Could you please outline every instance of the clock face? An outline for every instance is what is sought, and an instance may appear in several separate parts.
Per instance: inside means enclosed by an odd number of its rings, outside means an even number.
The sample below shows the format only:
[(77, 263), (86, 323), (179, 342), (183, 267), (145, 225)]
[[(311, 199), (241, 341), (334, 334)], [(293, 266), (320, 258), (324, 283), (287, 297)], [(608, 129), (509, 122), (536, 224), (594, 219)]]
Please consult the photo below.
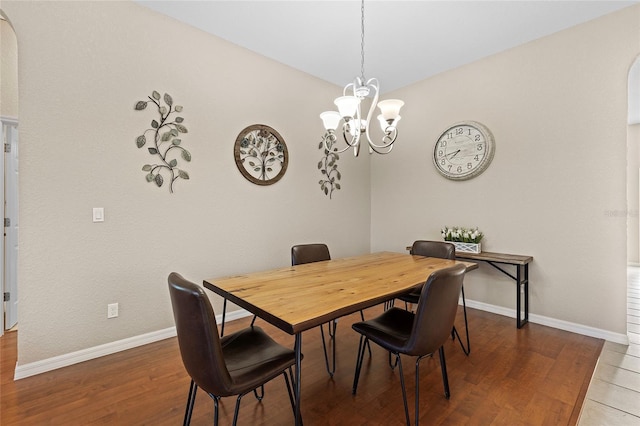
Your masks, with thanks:
[(448, 179), (457, 180), (465, 180), (477, 176), (485, 170), (493, 159), (494, 151), (494, 139), (490, 131), (482, 124), (472, 121), (466, 121), (451, 126), (440, 135), (434, 147), (433, 158), (434, 164), (439, 173)]

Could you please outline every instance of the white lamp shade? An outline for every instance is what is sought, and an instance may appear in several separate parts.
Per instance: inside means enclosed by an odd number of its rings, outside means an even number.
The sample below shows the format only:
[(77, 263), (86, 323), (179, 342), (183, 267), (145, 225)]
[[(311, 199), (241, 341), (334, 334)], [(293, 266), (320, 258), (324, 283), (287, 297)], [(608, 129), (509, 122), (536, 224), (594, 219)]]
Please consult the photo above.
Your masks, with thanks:
[(357, 97), (353, 96), (343, 96), (335, 99), (334, 103), (338, 108), (339, 113), (343, 117), (353, 117), (356, 115), (356, 111), (360, 101)]
[(330, 130), (334, 131), (336, 130), (341, 119), (341, 115), (335, 111), (326, 111), (322, 113), (321, 112), (320, 117), (326, 130)]
[(384, 120), (395, 120), (399, 116), (399, 112), (404, 103), (403, 101), (395, 99), (390, 99), (388, 100), (380, 101), (377, 106), (380, 108), (381, 114), (384, 118)]

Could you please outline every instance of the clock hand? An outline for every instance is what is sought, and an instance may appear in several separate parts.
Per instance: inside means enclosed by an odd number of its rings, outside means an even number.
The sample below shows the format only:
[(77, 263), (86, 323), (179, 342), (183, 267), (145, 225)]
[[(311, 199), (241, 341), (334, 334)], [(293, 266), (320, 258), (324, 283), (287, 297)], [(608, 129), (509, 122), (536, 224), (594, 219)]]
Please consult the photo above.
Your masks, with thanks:
[(452, 153), (446, 154), (446, 156), (450, 156), (449, 160), (450, 159), (451, 159), (457, 155), (461, 150), (459, 148), (458, 150)]

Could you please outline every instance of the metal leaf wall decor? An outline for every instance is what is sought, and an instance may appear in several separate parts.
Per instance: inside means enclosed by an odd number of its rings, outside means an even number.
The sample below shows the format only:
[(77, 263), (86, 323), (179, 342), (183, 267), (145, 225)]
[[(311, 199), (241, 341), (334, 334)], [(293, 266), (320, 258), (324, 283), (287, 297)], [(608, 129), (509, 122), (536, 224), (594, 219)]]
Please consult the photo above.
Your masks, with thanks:
[(323, 178), (319, 182), (321, 190), (331, 199), (333, 191), (341, 189), (340, 183), (341, 175), (337, 168), (338, 166), (337, 162), (339, 159), (339, 155), (337, 152), (337, 148), (333, 148), (334, 141), (328, 140), (328, 150), (323, 140), (319, 145), (319, 149), (324, 149), (324, 156), (318, 164), (318, 168), (323, 176)]
[[(142, 135), (136, 137), (136, 147), (141, 148), (149, 142), (151, 146), (147, 147), (148, 152), (158, 161), (152, 164), (145, 164), (142, 168), (147, 182), (154, 182), (157, 187), (162, 187), (165, 181), (168, 180), (170, 192), (173, 193), (174, 182), (178, 179), (189, 180), (189, 174), (183, 169), (178, 167), (178, 157), (187, 162), (191, 161), (191, 154), (182, 145), (181, 134), (185, 134), (189, 131), (183, 124), (184, 118), (180, 116), (171, 117), (176, 113), (180, 113), (184, 108), (179, 105), (174, 105), (172, 97), (166, 92), (162, 98), (158, 91), (153, 91), (146, 101), (138, 101), (135, 105), (135, 110), (140, 111), (145, 110), (150, 102), (155, 105), (159, 116), (158, 120), (154, 119), (150, 122), (151, 127), (145, 130)], [(147, 135), (150, 131), (152, 137), (147, 141)]]

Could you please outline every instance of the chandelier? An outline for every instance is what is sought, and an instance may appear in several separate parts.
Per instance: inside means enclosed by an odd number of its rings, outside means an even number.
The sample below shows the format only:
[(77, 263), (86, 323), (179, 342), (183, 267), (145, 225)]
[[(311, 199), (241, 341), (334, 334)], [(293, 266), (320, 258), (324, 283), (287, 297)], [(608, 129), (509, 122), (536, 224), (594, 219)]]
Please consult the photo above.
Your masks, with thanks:
[[(329, 152), (338, 140), (337, 132), (340, 127), (346, 145), (343, 149), (333, 148), (333, 152), (341, 153), (350, 148), (354, 148), (354, 155), (358, 157), (362, 139), (366, 137), (370, 153), (386, 154), (390, 152), (397, 137), (397, 124), (400, 119), (399, 111), (404, 104), (402, 100), (391, 99), (378, 102), (379, 94), (379, 81), (375, 78), (365, 79), (364, 74), (364, 0), (362, 0), (361, 7), (361, 75), (344, 87), (343, 96), (337, 98), (333, 101), (339, 111), (326, 111), (320, 114), (326, 132), (323, 138), (324, 146)], [(376, 105), (380, 109), (380, 113), (377, 117), (382, 133), (381, 143), (374, 143), (370, 134), (370, 124)], [(371, 98), (371, 104), (365, 119), (362, 114), (362, 101), (366, 98)]]

